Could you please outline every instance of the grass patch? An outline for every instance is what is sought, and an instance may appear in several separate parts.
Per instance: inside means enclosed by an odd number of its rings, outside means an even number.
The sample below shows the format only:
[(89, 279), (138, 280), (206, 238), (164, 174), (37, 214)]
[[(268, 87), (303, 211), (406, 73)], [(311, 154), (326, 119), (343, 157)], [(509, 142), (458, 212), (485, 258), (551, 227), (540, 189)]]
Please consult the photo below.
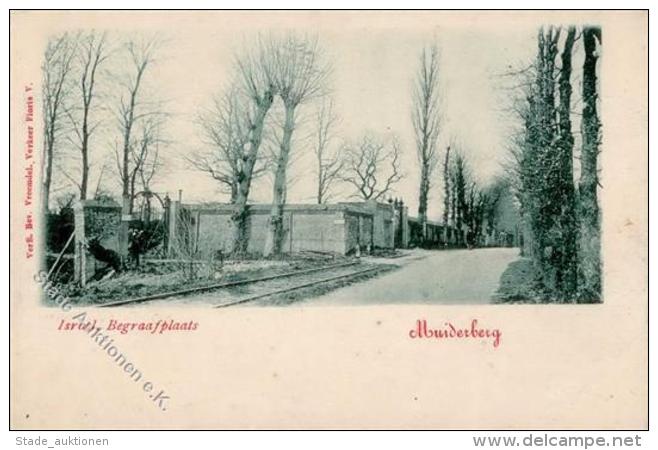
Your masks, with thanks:
[(532, 262), (529, 258), (521, 258), (509, 264), (501, 276), (499, 288), (494, 297), (494, 303), (505, 304), (536, 303), (544, 303), (546, 302), (544, 293), (539, 289), (534, 279), (536, 279)]
[[(156, 265), (147, 263), (138, 269), (123, 272), (105, 280), (91, 282), (83, 289), (73, 284), (63, 286), (72, 303), (78, 305), (99, 305), (115, 301), (163, 293), (189, 288), (203, 287), (225, 282), (239, 281), (267, 276), (279, 275), (291, 272), (347, 262), (346, 258), (322, 259), (289, 258), (277, 260), (255, 260), (227, 261), (219, 271), (205, 274), (194, 279), (187, 278), (178, 264)], [(237, 286), (231, 289), (239, 292), (248, 288)]]

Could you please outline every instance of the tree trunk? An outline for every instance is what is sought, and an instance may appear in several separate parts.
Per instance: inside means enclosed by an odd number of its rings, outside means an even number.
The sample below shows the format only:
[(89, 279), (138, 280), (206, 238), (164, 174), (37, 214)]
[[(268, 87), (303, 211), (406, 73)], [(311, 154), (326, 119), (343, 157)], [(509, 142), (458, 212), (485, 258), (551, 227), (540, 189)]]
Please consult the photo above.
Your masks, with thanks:
[(52, 182), (52, 172), (54, 144), (52, 134), (51, 136), (46, 138), (46, 161), (45, 165), (43, 185), (42, 190), (42, 207), (44, 214), (48, 215), (49, 207), (50, 189)]
[(132, 175), (130, 181), (129, 203), (128, 213), (132, 215), (134, 211), (134, 204), (136, 188), (135, 189), (136, 183), (137, 168), (135, 168), (135, 170)]
[(324, 184), (324, 171), (322, 161), (322, 153), (320, 153), (317, 158), (318, 166), (318, 174), (317, 197), (317, 204), (322, 204), (323, 200)]
[(428, 193), (430, 185), (428, 162), (423, 162), (421, 169), (421, 177), (419, 191), (419, 198), (418, 215), (422, 236), (422, 241), (425, 242), (427, 238), (427, 213)]
[(568, 30), (561, 58), (562, 64), (559, 77), (558, 142), (561, 192), (557, 193), (560, 197), (562, 211), (559, 217), (558, 223), (561, 239), (556, 247), (555, 264), (559, 267), (558, 274), (558, 289), (564, 300), (570, 300), (574, 298), (577, 290), (577, 242), (576, 205), (573, 171), (573, 153), (574, 139), (572, 134), (570, 117), (572, 88), (570, 80), (572, 69), (572, 52), (576, 31), (572, 25)]
[(81, 150), (81, 155), (82, 163), (81, 172), (80, 195), (80, 200), (86, 200), (87, 198), (88, 183), (89, 173), (89, 163), (88, 146), (89, 136), (87, 122), (87, 115), (85, 111), (85, 115), (83, 119), (82, 135)]
[(130, 141), (131, 127), (129, 124), (124, 132), (124, 137), (122, 169), (122, 195), (126, 198), (129, 194), (130, 189), (129, 168)]
[(597, 27), (585, 27), (583, 31), (583, 37), (585, 52), (583, 71), (582, 95), (584, 103), (581, 126), (582, 137), (581, 170), (579, 183), (580, 203), (580, 248), (581, 252), (580, 263), (581, 274), (580, 293), (581, 302), (596, 302), (600, 300), (601, 290), (600, 231), (600, 214), (597, 196), (598, 178), (597, 174), (600, 132), (600, 124), (597, 111), (597, 83), (596, 66), (598, 57), (596, 53), (596, 41), (601, 42), (601, 30)]
[(457, 166), (456, 183), (456, 224), (458, 238), (456, 243), (459, 245), (463, 245), (465, 243), (464, 228), (463, 226), (467, 219), (466, 189), (463, 168), (461, 164)]
[(450, 154), (450, 146), (448, 146), (446, 150), (446, 154), (444, 162), (443, 170), (444, 196), (443, 215), (444, 237), (444, 244), (448, 244), (448, 228), (449, 224), (450, 204), (451, 200), (450, 191), (450, 174), (449, 170)]
[(132, 122), (132, 118), (127, 123), (124, 132), (124, 136), (122, 170), (122, 213), (119, 237), (119, 252), (123, 262), (127, 261), (129, 244), (129, 221), (125, 220), (132, 211), (132, 199), (130, 195), (129, 164), (130, 136)]
[(237, 199), (238, 191), (239, 187), (238, 184), (234, 179), (231, 183), (230, 188), (230, 202), (231, 204), (235, 204)]
[(287, 171), (291, 147), (291, 141), (294, 128), (294, 119), (295, 107), (286, 105), (284, 129), (277, 162), (273, 190), (273, 196), (268, 235), (266, 239), (264, 254), (266, 256), (277, 256), (281, 254), (284, 236), (283, 215), (284, 206), (286, 202), (287, 180)]
[(89, 167), (88, 154), (83, 152), (82, 157), (82, 166), (81, 168), (82, 172), (81, 176), (80, 195), (80, 200), (86, 200), (87, 198), (88, 183), (89, 173)]
[(553, 300), (562, 300), (564, 296), (561, 288), (563, 268), (562, 261), (562, 233), (561, 222), (563, 214), (564, 169), (560, 148), (560, 143), (558, 109), (556, 105), (556, 59), (558, 55), (559, 31), (552, 26), (546, 31), (542, 28), (538, 33), (538, 50), (536, 64), (536, 77), (529, 100), (529, 109), (526, 121), (526, 134), (523, 161), (523, 191), (526, 202), (524, 207), (532, 233), (532, 256), (538, 283)]
[(265, 119), (273, 101), (273, 93), (266, 93), (263, 98), (257, 105), (256, 115), (251, 128), (249, 142), (249, 151), (243, 158), (243, 163), (242, 172), (239, 177), (237, 191), (235, 199), (235, 207), (232, 218), (234, 228), (233, 245), (232, 253), (237, 257), (241, 257), (246, 254), (248, 247), (248, 217), (249, 213), (247, 203), (250, 190), (253, 172), (262, 138)]
[(456, 245), (458, 237), (457, 234), (457, 208), (455, 182), (454, 178), (451, 178), (452, 183), (450, 183), (450, 224), (452, 229), (451, 233), (452, 235), (452, 240), (451, 244)]

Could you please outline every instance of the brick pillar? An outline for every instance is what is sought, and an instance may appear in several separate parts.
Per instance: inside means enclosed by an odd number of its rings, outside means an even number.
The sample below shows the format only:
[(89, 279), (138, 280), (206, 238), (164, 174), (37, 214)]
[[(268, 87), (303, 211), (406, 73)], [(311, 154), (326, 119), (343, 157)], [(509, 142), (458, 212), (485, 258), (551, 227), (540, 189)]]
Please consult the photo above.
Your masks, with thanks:
[(93, 275), (96, 267), (96, 261), (87, 248), (89, 239), (94, 238), (106, 249), (118, 252), (120, 250), (121, 242), (120, 230), (121, 226), (121, 207), (114, 202), (110, 203), (104, 203), (93, 200), (75, 202), (74, 208), (75, 251), (74, 268), (74, 280), (84, 287), (89, 277)]

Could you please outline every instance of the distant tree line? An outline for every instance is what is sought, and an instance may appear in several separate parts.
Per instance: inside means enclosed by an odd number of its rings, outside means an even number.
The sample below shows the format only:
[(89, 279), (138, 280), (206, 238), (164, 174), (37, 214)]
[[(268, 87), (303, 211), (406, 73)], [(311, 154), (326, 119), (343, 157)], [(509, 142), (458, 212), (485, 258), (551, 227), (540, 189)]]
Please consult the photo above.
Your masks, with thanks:
[(496, 216), (496, 208), (501, 197), (508, 188), (505, 178), (497, 179), (485, 187), (480, 187), (475, 179), (467, 161), (459, 147), (454, 143), (446, 148), (443, 165), (444, 201), (443, 212), (444, 234), (444, 241), (448, 242), (449, 238), (448, 234), (451, 230), (456, 245), (471, 247), (484, 244), (485, 237), (495, 232)]
[[(411, 120), (414, 132), (419, 173), (418, 204), (418, 218), (421, 230), (421, 245), (433, 245), (427, 239), (427, 224), (430, 192), (433, 186), (443, 184), (442, 220), (444, 225), (443, 241), (448, 242), (450, 237), (456, 246), (467, 246), (471, 247), (483, 244), (485, 235), (494, 233), (495, 213), (497, 203), (503, 191), (508, 185), (502, 180), (494, 180), (488, 187), (479, 186), (460, 147), (453, 144), (446, 147), (445, 153), (441, 156), (439, 152), (439, 141), (442, 129), (440, 67), (440, 51), (435, 43), (423, 47), (419, 56), (417, 69), (412, 88), (412, 101)], [(439, 177), (435, 174), (442, 158), (442, 172)]]

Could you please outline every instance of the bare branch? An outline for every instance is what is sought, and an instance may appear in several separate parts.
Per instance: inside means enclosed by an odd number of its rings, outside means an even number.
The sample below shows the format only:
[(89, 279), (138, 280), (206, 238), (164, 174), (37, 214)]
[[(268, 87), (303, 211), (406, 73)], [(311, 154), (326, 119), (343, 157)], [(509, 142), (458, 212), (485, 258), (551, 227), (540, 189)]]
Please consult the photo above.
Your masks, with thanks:
[(356, 191), (356, 196), (366, 200), (379, 200), (392, 191), (393, 186), (403, 178), (400, 168), (400, 159), (401, 148), (397, 137), (393, 136), (387, 144), (371, 134), (365, 134), (357, 144), (347, 144), (342, 150), (345, 155), (345, 173), (340, 178), (354, 187)]
[(42, 96), (44, 115), (44, 141), (43, 173), (42, 206), (44, 210), (48, 209), (50, 192), (56, 148), (56, 143), (62, 128), (62, 114), (72, 90), (71, 78), (72, 66), (76, 50), (77, 37), (64, 33), (49, 40), (45, 52), (42, 67), (43, 80), (42, 85)]
[[(164, 115), (159, 109), (159, 103), (150, 104), (141, 101), (144, 88), (144, 78), (148, 68), (152, 67), (156, 61), (156, 55), (161, 45), (162, 41), (157, 35), (146, 38), (137, 38), (127, 41), (124, 46), (124, 54), (127, 60), (127, 68), (121, 81), (122, 91), (116, 115), (119, 129), (122, 136), (122, 149), (120, 175), (123, 197), (128, 200), (129, 211), (123, 213), (132, 213), (137, 176), (143, 165), (149, 150), (155, 139), (152, 133), (161, 128), (161, 120)], [(141, 123), (142, 135), (136, 140), (133, 135), (135, 130)], [(134, 164), (131, 168), (131, 158)]]
[(339, 120), (334, 111), (333, 102), (329, 99), (323, 99), (322, 103), (315, 113), (316, 128), (315, 127), (313, 148), (317, 165), (317, 195), (316, 199), (318, 204), (326, 202), (331, 196), (331, 190), (336, 181), (340, 180), (345, 165), (345, 161), (340, 152), (336, 149), (332, 151), (332, 142), (335, 138), (334, 129)]
[(87, 195), (90, 166), (90, 138), (100, 123), (92, 123), (91, 118), (93, 107), (93, 101), (97, 94), (96, 90), (98, 70), (107, 59), (109, 54), (106, 48), (106, 33), (101, 34), (91, 31), (80, 35), (78, 49), (76, 56), (76, 68), (78, 95), (75, 108), (67, 108), (67, 116), (78, 140), (77, 145), (81, 155), (81, 180), (79, 184), (80, 190), (80, 199), (85, 200)]
[[(250, 147), (250, 118), (245, 106), (250, 100), (242, 95), (237, 87), (233, 86), (222, 95), (214, 98), (211, 107), (201, 112), (197, 121), (202, 131), (206, 148), (184, 157), (190, 168), (207, 173), (214, 179), (224, 185), (225, 189), (231, 196), (232, 204), (236, 199), (238, 186), (247, 169)], [(264, 159), (260, 153), (256, 157), (255, 164), (251, 171), (251, 177), (255, 178), (260, 176), (265, 172), (266, 166)]]

